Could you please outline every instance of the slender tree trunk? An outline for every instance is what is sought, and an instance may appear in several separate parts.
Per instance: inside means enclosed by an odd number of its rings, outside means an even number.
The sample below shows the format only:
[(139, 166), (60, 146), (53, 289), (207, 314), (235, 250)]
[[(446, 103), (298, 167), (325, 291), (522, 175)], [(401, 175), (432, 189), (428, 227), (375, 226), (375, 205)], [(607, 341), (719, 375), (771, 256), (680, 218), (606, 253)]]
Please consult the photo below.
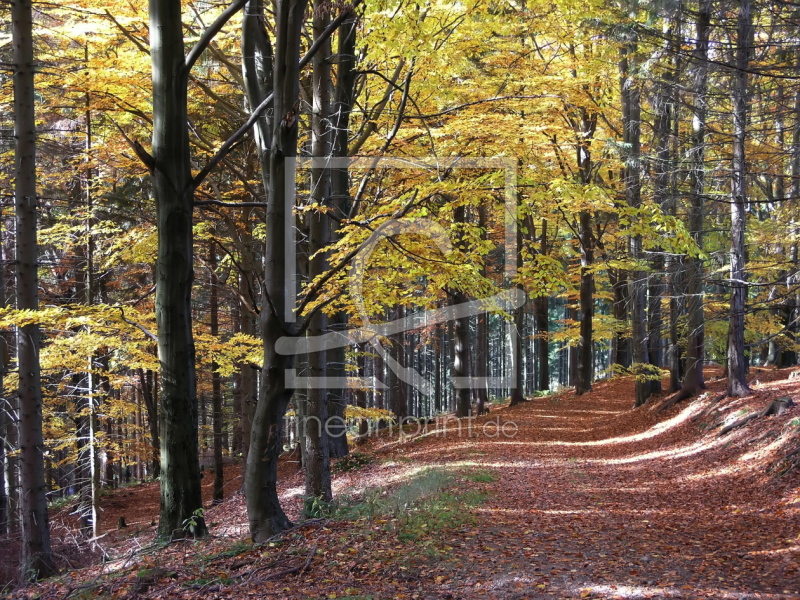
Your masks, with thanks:
[(627, 368), (631, 366), (631, 359), (630, 338), (627, 332), (628, 310), (629, 300), (627, 272), (621, 269), (609, 269), (609, 276), (613, 295), (612, 308), (612, 313), (619, 329), (624, 325), (625, 329), (615, 331), (611, 345), (611, 363)]
[[(672, 201), (670, 194), (669, 177), (671, 170), (670, 143), (672, 112), (670, 87), (662, 82), (654, 98), (653, 105), (655, 114), (654, 131), (656, 151), (654, 169), (654, 200), (665, 213), (669, 212)], [(665, 260), (662, 248), (657, 246), (652, 262), (652, 272), (649, 278), (648, 337), (648, 358), (651, 365), (662, 368), (664, 360), (664, 345), (662, 309), (662, 300), (666, 290), (664, 278)], [(652, 394), (661, 393), (661, 379), (654, 379), (650, 381)]]
[[(641, 204), (640, 160), (640, 121), (641, 117), (640, 92), (631, 74), (629, 58), (633, 52), (633, 47), (631, 43), (624, 48), (621, 63), (622, 106), (625, 147), (627, 151), (624, 182), (627, 201), (630, 207), (638, 208)], [(632, 329), (633, 362), (642, 366), (648, 363), (646, 319), (646, 275), (639, 268), (631, 272), (630, 288)], [(640, 406), (647, 402), (651, 393), (651, 385), (642, 372), (637, 372), (635, 386), (635, 406)], [(638, 262), (643, 260), (642, 239), (639, 234), (630, 237), (630, 252), (633, 259)]]
[[(470, 334), (469, 317), (464, 317), (453, 320), (453, 381), (456, 391), (456, 404), (455, 417), (460, 418), (471, 416), (471, 389), (466, 380), (471, 376), (472, 372), (470, 361), (471, 345)], [(468, 222), (467, 207), (461, 204), (454, 210), (454, 222), (457, 227), (462, 227), (458, 231), (457, 249), (462, 252), (468, 251), (463, 235), (463, 226)], [(453, 306), (469, 302), (467, 294), (460, 290), (455, 290), (451, 292)], [(514, 396), (512, 396), (512, 405), (514, 402)]]
[(587, 212), (581, 212), (579, 219), (581, 246), (581, 273), (579, 293), (580, 318), (580, 340), (577, 355), (577, 377), (575, 383), (576, 395), (581, 395), (592, 390), (592, 384), (594, 372), (593, 357), (593, 326), (594, 304), (593, 294), (594, 282), (594, 276), (591, 270), (594, 258), (591, 218), (591, 214)]
[[(22, 310), (38, 310), (38, 273), (36, 167), (36, 141), (34, 73), (32, 26), (32, 8), (30, 0), (15, 0), (11, 5), (13, 69), (15, 162), (15, 184), (14, 197), (16, 220), (16, 308)], [(17, 362), (19, 377), (18, 396), (19, 400), (20, 504), (22, 531), (21, 575), (23, 579), (46, 577), (55, 571), (51, 553), (43, 452), (44, 446), (42, 427), (42, 396), (39, 359), (40, 335), (38, 324), (31, 324), (17, 328)]]
[[(338, 30), (338, 41), (336, 81), (330, 113), (332, 124), (332, 155), (336, 158), (349, 157), (348, 139), (350, 132), (350, 115), (353, 107), (356, 72), (356, 16), (353, 14), (342, 23)], [(340, 418), (343, 422), (346, 401), (343, 389), (330, 390), (331, 401), (329, 415), (336, 418), (331, 431), (337, 435), (329, 440), (331, 457), (341, 457), (347, 455), (349, 450), (343, 426), (339, 426)], [(354, 207), (349, 194), (349, 173), (347, 168), (331, 169), (331, 200), (340, 218), (352, 218), (356, 216), (352, 212)], [(335, 377), (345, 378), (345, 347), (329, 350), (331, 367), (330, 374)], [(343, 312), (333, 316), (332, 326), (345, 330), (349, 316)], [(332, 240), (337, 238), (335, 221), (330, 220), (333, 231)]]
[[(293, 357), (278, 354), (275, 347), (278, 339), (286, 335), (296, 335), (296, 325), (287, 319), (287, 291), (285, 287), (285, 243), (288, 235), (286, 218), (294, 197), (293, 182), (287, 187), (287, 176), (293, 173), (293, 160), (297, 151), (299, 104), (299, 67), (301, 33), (307, 0), (277, 0), (275, 24), (276, 36), (273, 78), (274, 84), (272, 139), (269, 164), (268, 199), (264, 261), (264, 290), (261, 313), (264, 360), (258, 400), (253, 421), (250, 450), (246, 467), (246, 489), (248, 516), (251, 535), (255, 541), (263, 541), (291, 526), (280, 505), (277, 493), (277, 474), (278, 460), (282, 447), (282, 421), (292, 393), (286, 386), (286, 370), (293, 366)], [(257, 28), (264, 12), (254, 12), (251, 6), (244, 21), (256, 20)], [(262, 29), (260, 35), (267, 36)]]
[[(693, 119), (692, 152), (690, 175), (690, 192), (688, 222), (688, 227), (696, 245), (702, 249), (703, 240), (705, 161), (705, 138), (707, 105), (708, 53), (711, 13), (711, 0), (701, 0), (696, 23), (697, 37), (694, 55), (695, 65)], [(688, 255), (685, 259), (686, 269), (686, 297), (688, 332), (688, 338), (685, 374), (679, 397), (689, 397), (695, 395), (705, 387), (703, 372), (704, 348), (703, 279), (703, 265), (700, 258)]]
[(180, 0), (149, 0), (150, 34), (153, 86), (153, 132), (152, 143), (153, 165), (152, 182), (157, 212), (158, 254), (156, 270), (156, 317), (158, 328), (158, 346), (161, 369), (160, 421), (161, 447), (161, 497), (159, 535), (164, 538), (182, 535), (184, 522), (191, 517), (196, 524), (193, 534), (203, 535), (206, 523), (196, 513), (202, 506), (198, 452), (195, 353), (192, 330), (191, 292), (194, 278), (192, 217), (194, 193), (192, 182), (187, 121), (187, 76)]
[[(303, 462), (305, 473), (305, 492), (307, 500), (318, 499), (327, 502), (332, 500), (329, 443), (329, 421), (328, 388), (320, 385), (307, 389), (307, 423), (305, 427)], [(313, 110), (312, 117), (312, 156), (321, 159), (331, 155), (330, 108), (329, 102), (330, 88), (330, 42), (326, 41), (312, 61)], [(311, 213), (309, 231), (310, 250), (309, 281), (321, 275), (328, 270), (327, 254), (321, 251), (329, 245), (331, 227), (328, 216), (320, 209)], [(330, 169), (317, 167), (312, 169), (311, 194), (312, 200), (322, 206), (330, 201)], [(309, 354), (308, 358), (310, 378), (318, 380), (324, 376), (328, 367), (328, 352), (323, 350)], [(326, 29), (329, 20), (328, 7), (323, 0), (314, 0), (313, 30), (315, 39)], [(309, 337), (324, 335), (328, 328), (328, 317), (321, 310), (311, 317), (308, 332)], [(305, 509), (308, 516), (315, 516), (315, 507), (307, 502)]]
[(157, 394), (157, 384), (154, 380), (154, 375), (152, 371), (145, 372), (143, 369), (138, 369), (138, 373), (142, 395), (147, 413), (148, 422), (153, 450), (153, 462), (152, 469), (154, 478), (160, 477), (160, 443)]
[(747, 110), (749, 58), (752, 52), (753, 36), (752, 17), (750, 0), (740, 0), (737, 31), (736, 66), (733, 83), (733, 120), (734, 124), (732, 176), (731, 229), (731, 249), (730, 256), (731, 266), (729, 334), (728, 339), (728, 395), (733, 396), (743, 396), (750, 392), (746, 379), (746, 362), (744, 352), (745, 311), (747, 292), (745, 277), (746, 180), (746, 169), (745, 146)]
[[(473, 370), (476, 377), (481, 378), (483, 382), (476, 388), (476, 411), (478, 415), (484, 414), (488, 409), (488, 389), (485, 382), (488, 375), (489, 345), (488, 314), (484, 312), (477, 315), (476, 330), (476, 346), (475, 361)], [(486, 239), (488, 235), (486, 216), (486, 209), (483, 205), (478, 208), (479, 224), (482, 239)], [(439, 393), (440, 382), (437, 377), (437, 397)], [(435, 349), (438, 358), (441, 349)]]
[[(549, 297), (545, 293), (534, 299), (534, 316), (536, 332), (535, 351), (538, 361), (538, 365), (536, 389), (540, 391), (546, 391), (550, 390), (549, 339)], [(542, 220), (539, 252), (543, 257), (549, 254), (548, 238), (548, 220), (543, 218)]]
[[(222, 379), (218, 369), (218, 365), (214, 359), (211, 364), (212, 388), (212, 419), (214, 470), (214, 479), (212, 500), (215, 505), (222, 502), (224, 494), (224, 477), (222, 432), (224, 424), (223, 419)], [(216, 272), (217, 260), (215, 245), (215, 241), (210, 241), (208, 249), (208, 261), (210, 273), (210, 297), (209, 301), (210, 321), (210, 334), (215, 340), (219, 334), (219, 284)]]

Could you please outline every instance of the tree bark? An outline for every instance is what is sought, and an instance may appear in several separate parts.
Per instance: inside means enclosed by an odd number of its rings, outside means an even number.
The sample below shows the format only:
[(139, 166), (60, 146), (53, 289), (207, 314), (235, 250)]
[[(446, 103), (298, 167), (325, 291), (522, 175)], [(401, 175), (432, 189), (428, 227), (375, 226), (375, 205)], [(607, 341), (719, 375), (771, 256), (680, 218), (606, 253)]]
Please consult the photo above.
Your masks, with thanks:
[[(620, 66), (621, 74), (621, 96), (622, 102), (623, 140), (627, 149), (624, 182), (627, 202), (631, 207), (639, 208), (641, 203), (640, 152), (640, 122), (641, 116), (640, 91), (631, 73), (629, 57), (633, 54), (633, 43), (623, 47)], [(635, 370), (635, 406), (640, 406), (647, 402), (651, 394), (651, 385), (642, 369), (648, 362), (648, 351), (646, 309), (646, 275), (638, 266), (631, 272), (630, 289), (632, 328), (633, 363), (641, 367)], [(638, 263), (643, 260), (642, 239), (640, 235), (630, 236), (630, 255)]]
[(582, 212), (579, 217), (581, 256), (581, 272), (579, 292), (580, 324), (580, 338), (577, 355), (577, 365), (575, 387), (576, 395), (581, 395), (592, 390), (592, 384), (594, 372), (593, 357), (593, 327), (594, 301), (593, 297), (594, 277), (591, 268), (594, 261), (594, 254), (592, 230), (592, 220), (590, 212)]
[[(222, 502), (224, 495), (223, 434), (223, 416), (222, 378), (218, 370), (219, 366), (213, 359), (211, 365), (212, 387), (212, 419), (214, 470), (214, 480), (212, 498), (214, 505)], [(210, 297), (209, 301), (210, 323), (210, 335), (216, 339), (219, 334), (219, 284), (216, 272), (217, 262), (215, 242), (210, 241), (208, 251), (208, 261), (210, 273)]]
[(734, 130), (733, 141), (731, 223), (731, 248), (730, 255), (731, 267), (729, 332), (728, 339), (728, 395), (738, 397), (750, 393), (746, 380), (746, 362), (744, 353), (745, 313), (747, 290), (745, 279), (746, 180), (746, 167), (745, 148), (748, 88), (748, 76), (747, 71), (752, 50), (753, 38), (752, 16), (750, 0), (740, 0), (737, 28), (736, 67), (734, 74), (732, 97)]
[(180, 0), (150, 0), (149, 7), (153, 91), (152, 182), (157, 212), (158, 254), (156, 270), (156, 312), (159, 358), (161, 366), (160, 422), (161, 446), (161, 496), (159, 536), (166, 539), (183, 533), (184, 522), (191, 518), (196, 524), (193, 534), (202, 535), (205, 531), (205, 522), (196, 512), (202, 508), (198, 452), (195, 354), (191, 318), (191, 294), (194, 277), (192, 220), (194, 189), (191, 179), (191, 166), (188, 134), (187, 93), (188, 72), (184, 50), (183, 28)]
[[(697, 38), (694, 53), (695, 67), (693, 117), (692, 154), (690, 174), (690, 190), (688, 222), (688, 228), (696, 245), (702, 249), (703, 240), (705, 161), (705, 139), (707, 104), (708, 66), (708, 54), (711, 12), (711, 0), (701, 0), (696, 22)], [(685, 374), (679, 395), (686, 398), (695, 395), (705, 387), (703, 372), (704, 351), (703, 276), (703, 264), (699, 257), (687, 256), (685, 260), (686, 268), (686, 300), (688, 331), (688, 338)]]
[[(329, 391), (326, 385), (317, 384), (307, 390), (306, 422), (304, 440), (303, 464), (305, 471), (306, 516), (316, 516), (316, 509), (308, 500), (317, 499), (328, 502), (332, 499), (329, 442)], [(327, 40), (312, 60), (313, 111), (311, 119), (312, 157), (322, 159), (331, 155), (330, 108), (330, 41)], [(323, 252), (330, 242), (331, 227), (328, 216), (320, 209), (310, 213), (309, 236), (310, 248), (309, 281), (313, 280), (328, 270), (327, 254)], [(314, 167), (311, 173), (311, 198), (322, 207), (330, 201), (330, 169)], [(312, 379), (319, 381), (328, 371), (328, 352), (323, 350), (308, 355), (309, 374)], [(329, 23), (328, 8), (323, 0), (314, 0), (313, 31), (316, 40)], [(308, 329), (309, 338), (324, 335), (328, 329), (328, 316), (318, 310), (311, 318)]]
[[(11, 3), (13, 68), (15, 162), (15, 183), (14, 196), (16, 223), (16, 308), (22, 310), (38, 310), (38, 272), (36, 169), (36, 129), (34, 108), (35, 103), (32, 20), (32, 6), (30, 0), (16, 0)], [(21, 576), (23, 580), (49, 576), (55, 569), (51, 552), (43, 451), (44, 445), (42, 426), (42, 396), (39, 359), (40, 334), (38, 325), (32, 324), (17, 328), (18, 396), (19, 400), (20, 504), (22, 536)]]
[[(257, 404), (253, 420), (250, 450), (246, 467), (246, 496), (250, 532), (254, 541), (261, 542), (291, 526), (280, 505), (277, 493), (277, 467), (282, 444), (282, 421), (292, 393), (286, 386), (286, 370), (293, 366), (293, 357), (277, 354), (276, 347), (277, 340), (284, 335), (296, 336), (296, 325), (287, 319), (287, 291), (285, 287), (285, 245), (287, 237), (286, 217), (294, 196), (293, 183), (287, 188), (286, 176), (293, 173), (291, 160), (296, 156), (298, 128), (299, 60), (301, 33), (307, 0), (277, 0), (276, 5), (276, 33), (273, 75), (274, 87), (272, 137), (269, 157), (268, 202), (266, 221), (266, 241), (264, 255), (264, 289), (261, 314), (262, 337), (264, 344), (264, 360)], [(245, 26), (245, 32), (251, 29), (265, 40), (266, 34), (258, 20), (263, 17), (263, 12), (258, 12), (257, 2), (250, 1), (245, 22), (256, 20), (256, 27)]]

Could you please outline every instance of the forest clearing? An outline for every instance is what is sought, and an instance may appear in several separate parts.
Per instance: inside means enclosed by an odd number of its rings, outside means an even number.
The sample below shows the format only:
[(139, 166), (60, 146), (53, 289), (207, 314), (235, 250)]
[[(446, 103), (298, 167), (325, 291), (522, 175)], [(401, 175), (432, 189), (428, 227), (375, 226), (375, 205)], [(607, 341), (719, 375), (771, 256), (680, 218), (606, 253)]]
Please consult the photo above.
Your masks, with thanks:
[[(101, 501), (101, 545), (110, 557), (105, 565), (76, 570), (20, 592), (19, 598), (246, 598), (250, 597), (367, 599), (398, 598), (496, 598), (500, 599), (633, 598), (800, 599), (800, 477), (797, 470), (785, 473), (787, 462), (800, 457), (800, 410), (796, 407), (780, 417), (764, 417), (720, 437), (721, 426), (745, 411), (758, 411), (776, 398), (799, 393), (800, 379), (786, 379), (792, 371), (757, 370), (754, 394), (737, 400), (717, 400), (726, 382), (711, 380), (706, 397), (657, 414), (657, 405), (631, 409), (627, 379), (598, 384), (594, 392), (578, 397), (571, 393), (541, 397), (516, 407), (494, 406), (490, 415), (477, 419), (473, 438), (436, 435), (431, 424), (427, 436), (410, 427), (406, 439), (384, 437), (372, 440), (334, 467), (333, 489), (340, 503), (330, 512), (259, 546), (247, 541), (246, 510), (240, 493), (211, 508), (209, 488), (205, 503), (214, 534), (205, 540), (183, 540), (155, 547), (151, 517), (159, 509), (156, 484), (135, 485), (115, 492)], [(292, 520), (301, 517), (303, 480), (295, 462), (282, 465), (281, 497)], [(506, 439), (484, 424), (498, 421), (518, 424), (517, 436)], [(66, 536), (56, 546), (58, 552), (75, 552)], [(118, 517), (125, 516), (129, 528), (117, 530)], [(234, 477), (230, 485), (234, 490), (242, 481)]]

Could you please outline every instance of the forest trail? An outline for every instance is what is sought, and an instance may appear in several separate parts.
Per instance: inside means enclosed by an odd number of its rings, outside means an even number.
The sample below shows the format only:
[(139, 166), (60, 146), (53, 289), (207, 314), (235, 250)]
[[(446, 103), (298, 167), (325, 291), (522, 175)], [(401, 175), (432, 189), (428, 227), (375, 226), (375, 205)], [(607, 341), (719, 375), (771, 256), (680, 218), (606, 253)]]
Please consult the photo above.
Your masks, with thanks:
[[(798, 407), (783, 416), (760, 419), (721, 437), (705, 425), (717, 419), (711, 408), (733, 417), (749, 406), (759, 409), (776, 396), (800, 394), (800, 380), (787, 380), (788, 371), (761, 371), (754, 394), (746, 399), (714, 401), (724, 387), (724, 381), (710, 381), (708, 395), (656, 415), (658, 401), (631, 411), (632, 381), (625, 379), (596, 383), (594, 392), (578, 398), (571, 392), (535, 399), (513, 408), (497, 407), (459, 436), (451, 421), (447, 437), (441, 431), (373, 439), (356, 451), (335, 477), (334, 486), (342, 500), (332, 517), (315, 520), (290, 532), (265, 547), (244, 543), (246, 521), (241, 493), (207, 512), (215, 537), (204, 542), (179, 542), (153, 552), (139, 551), (101, 569), (77, 571), (37, 587), (42, 598), (95, 597), (160, 598), (243, 598), (248, 597), (369, 599), (402, 598), (432, 599), (681, 598), (750, 599), (761, 598), (800, 599), (800, 479), (796, 472), (776, 479), (765, 471), (785, 443), (798, 438)], [(283, 500), (291, 517), (298, 518), (303, 476), (287, 463)], [(148, 528), (111, 534), (121, 555), (146, 543)], [(498, 422), (508, 435), (495, 435)], [(426, 485), (436, 488), (426, 499)]]

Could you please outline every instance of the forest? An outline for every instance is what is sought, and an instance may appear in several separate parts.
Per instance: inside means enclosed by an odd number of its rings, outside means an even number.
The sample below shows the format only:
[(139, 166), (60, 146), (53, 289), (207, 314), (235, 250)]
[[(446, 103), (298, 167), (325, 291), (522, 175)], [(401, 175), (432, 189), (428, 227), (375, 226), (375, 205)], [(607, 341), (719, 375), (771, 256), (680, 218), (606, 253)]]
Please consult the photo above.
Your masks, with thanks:
[(800, 598), (800, 193), (800, 4), (785, 0), (464, 0), (129, 0), (123, 3), (3, 1), (0, 39), (0, 592), (27, 598), (213, 597), (354, 598)]

